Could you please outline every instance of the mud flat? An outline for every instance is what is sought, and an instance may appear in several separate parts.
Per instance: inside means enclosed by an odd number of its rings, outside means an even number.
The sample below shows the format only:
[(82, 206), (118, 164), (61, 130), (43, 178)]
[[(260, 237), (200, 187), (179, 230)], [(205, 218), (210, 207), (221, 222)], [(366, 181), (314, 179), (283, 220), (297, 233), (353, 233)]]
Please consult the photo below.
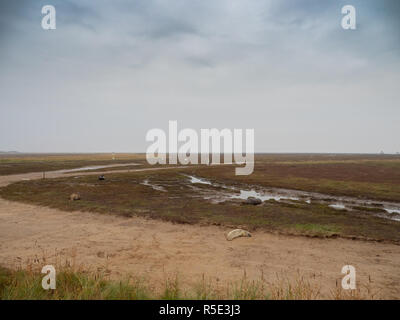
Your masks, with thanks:
[[(398, 268), (400, 261), (400, 246), (394, 244), (342, 239), (322, 239), (282, 235), (261, 231), (252, 232), (252, 238), (238, 238), (231, 242), (225, 240), (225, 234), (230, 228), (226, 227), (179, 224), (138, 217), (127, 218), (122, 216), (76, 211), (70, 212), (0, 199), (0, 260), (2, 265), (14, 268), (21, 266), (30, 261), (42, 261), (40, 257), (47, 256), (47, 263), (60, 256), (69, 259), (72, 255), (76, 262), (88, 269), (104, 270), (113, 280), (129, 274), (145, 275), (155, 287), (168, 277), (178, 274), (184, 286), (188, 286), (204, 277), (223, 287), (229, 283), (239, 280), (245, 275), (249, 279), (264, 279), (268, 282), (277, 282), (277, 276), (295, 281), (296, 277), (304, 277), (321, 288), (321, 297), (330, 297), (331, 292), (341, 280), (341, 268), (348, 263), (356, 267), (358, 285), (375, 291), (379, 297), (399, 299), (400, 295), (400, 275)], [(0, 178), (0, 184), (5, 185), (13, 181), (40, 178), (40, 173)], [(160, 192), (147, 186), (142, 186), (156, 192)]]

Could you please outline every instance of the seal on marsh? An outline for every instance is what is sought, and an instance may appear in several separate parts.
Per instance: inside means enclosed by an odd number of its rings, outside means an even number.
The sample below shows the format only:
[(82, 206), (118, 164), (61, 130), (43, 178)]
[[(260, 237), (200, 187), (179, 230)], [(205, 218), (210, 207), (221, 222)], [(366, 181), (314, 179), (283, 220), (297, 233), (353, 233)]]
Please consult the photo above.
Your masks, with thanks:
[(243, 200), (243, 204), (254, 205), (258, 205), (262, 203), (262, 200), (258, 198), (254, 197), (248, 197), (244, 202)]
[(82, 199), (81, 198), (79, 193), (74, 193), (70, 195), (70, 201), (74, 201)]

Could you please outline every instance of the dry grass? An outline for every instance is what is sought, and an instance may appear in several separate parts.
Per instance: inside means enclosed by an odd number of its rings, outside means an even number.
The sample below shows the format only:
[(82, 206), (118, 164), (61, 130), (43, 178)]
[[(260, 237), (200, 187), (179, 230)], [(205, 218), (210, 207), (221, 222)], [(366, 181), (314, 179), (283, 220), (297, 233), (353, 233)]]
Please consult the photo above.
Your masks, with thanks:
[[(340, 282), (336, 280), (336, 286), (330, 290), (326, 287), (323, 295), (321, 286), (313, 274), (306, 276), (297, 271), (289, 275), (285, 273), (276, 273), (274, 279), (267, 280), (262, 272), (259, 278), (253, 279), (248, 278), (245, 269), (241, 278), (236, 281), (223, 282), (216, 278), (208, 278), (203, 274), (200, 279), (184, 284), (180, 281), (180, 277), (178, 273), (166, 274), (157, 286), (143, 276), (132, 274), (123, 276), (113, 277), (108, 269), (108, 262), (94, 270), (78, 263), (76, 259), (77, 255), (76, 248), (72, 248), (69, 252), (57, 251), (51, 254), (42, 250), (40, 254), (19, 263), (14, 269), (5, 268), (0, 265), (0, 300), (129, 300), (184, 300), (188, 299), (201, 300), (316, 300), (320, 299), (347, 300), (371, 300), (380, 298), (379, 291), (373, 289), (371, 278), (365, 283), (357, 283), (357, 290), (345, 290), (341, 288)], [(45, 275), (40, 272), (43, 265), (53, 265), (56, 270), (56, 290), (44, 290), (41, 283)]]
[(186, 299), (205, 300), (308, 300), (324, 299), (347, 300), (369, 300), (378, 298), (378, 294), (372, 292), (369, 287), (355, 290), (345, 290), (337, 288), (331, 290), (330, 295), (323, 297), (318, 284), (299, 275), (293, 280), (278, 276), (276, 281), (272, 283), (267, 282), (262, 278), (255, 280), (248, 280), (245, 275), (237, 282), (224, 283), (208, 280), (204, 277), (190, 287), (182, 286), (177, 275), (168, 276), (158, 288), (148, 285), (148, 281), (142, 277), (130, 276), (120, 280), (111, 280), (106, 272), (92, 271), (86, 271), (68, 264), (60, 265), (59, 263), (56, 267), (56, 290), (44, 290), (41, 284), (44, 274), (40, 273), (38, 266), (31, 266), (26, 269), (12, 270), (0, 267), (0, 300), (116, 300), (146, 300), (150, 299), (163, 300), (182, 300)]

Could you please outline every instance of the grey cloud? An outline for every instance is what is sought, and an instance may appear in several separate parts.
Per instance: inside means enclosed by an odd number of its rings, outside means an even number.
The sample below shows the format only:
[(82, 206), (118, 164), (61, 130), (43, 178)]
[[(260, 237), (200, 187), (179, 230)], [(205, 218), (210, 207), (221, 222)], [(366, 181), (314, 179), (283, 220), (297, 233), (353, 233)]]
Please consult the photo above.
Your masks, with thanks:
[[(143, 151), (146, 146), (143, 138), (147, 129), (164, 125), (171, 119), (177, 119), (186, 127), (253, 127), (256, 131), (257, 151), (319, 151), (329, 147), (331, 151), (376, 151), (381, 143), (392, 150), (399, 149), (393, 139), (397, 132), (392, 120), (400, 117), (397, 105), (400, 98), (398, 89), (400, 64), (399, 43), (399, 2), (395, 0), (351, 0), (357, 9), (358, 27), (356, 31), (344, 31), (340, 26), (340, 8), (349, 1), (335, 0), (172, 0), (98, 1), (82, 0), (0, 1), (0, 87), (2, 91), (0, 105), (0, 149), (18, 149), (22, 151), (91, 151), (112, 150), (117, 144), (122, 151)], [(55, 4), (57, 11), (57, 30), (45, 31), (40, 28), (40, 7), (45, 4)], [(381, 135), (367, 139), (372, 124)], [(343, 136), (351, 137), (356, 130), (358, 137), (343, 142)], [(340, 135), (335, 135), (334, 124), (340, 124)]]
[(102, 23), (102, 17), (98, 13), (95, 8), (91, 7), (80, 2), (66, 1), (58, 2), (54, 4), (58, 13), (57, 20), (59, 24), (59, 27), (63, 27), (65, 25), (73, 25), (81, 27), (89, 30), (95, 32), (96, 30), (95, 25)]

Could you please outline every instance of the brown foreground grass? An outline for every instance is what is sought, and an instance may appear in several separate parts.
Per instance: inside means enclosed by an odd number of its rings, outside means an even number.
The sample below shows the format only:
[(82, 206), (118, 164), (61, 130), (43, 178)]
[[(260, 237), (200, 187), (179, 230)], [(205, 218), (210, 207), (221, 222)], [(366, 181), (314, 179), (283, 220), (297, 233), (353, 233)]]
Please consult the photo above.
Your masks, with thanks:
[[(0, 300), (132, 300), (181, 300), (185, 299), (206, 300), (222, 300), (227, 299), (232, 300), (310, 300), (321, 299), (319, 286), (299, 275), (294, 281), (278, 277), (274, 283), (268, 283), (262, 277), (257, 280), (248, 280), (245, 275), (238, 281), (225, 284), (209, 281), (203, 277), (196, 282), (191, 288), (182, 288), (178, 275), (167, 276), (158, 288), (150, 287), (146, 278), (131, 276), (119, 281), (111, 280), (103, 272), (93, 272), (66, 265), (56, 267), (56, 289), (44, 290), (42, 286), (42, 280), (44, 276), (38, 269), (30, 265), (25, 269), (11, 270), (0, 266)], [(346, 300), (370, 300), (379, 298), (378, 293), (372, 291), (368, 286), (358, 288), (354, 290), (344, 290), (339, 285), (331, 290), (329, 297), (323, 299)]]

